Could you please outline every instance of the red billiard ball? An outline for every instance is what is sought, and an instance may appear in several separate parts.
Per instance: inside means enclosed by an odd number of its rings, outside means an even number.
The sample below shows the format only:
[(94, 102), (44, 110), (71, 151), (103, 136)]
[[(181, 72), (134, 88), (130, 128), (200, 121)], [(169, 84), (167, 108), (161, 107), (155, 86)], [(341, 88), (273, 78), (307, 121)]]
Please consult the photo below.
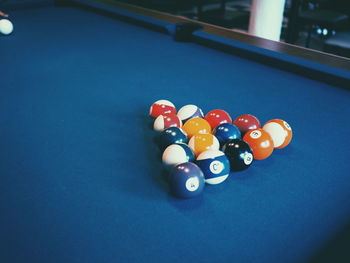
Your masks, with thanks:
[(260, 128), (261, 126), (259, 121), (255, 116), (248, 114), (244, 114), (239, 116), (234, 120), (233, 124), (238, 127), (242, 134), (242, 135), (246, 133), (247, 131)]
[(265, 159), (271, 155), (274, 149), (274, 144), (272, 139), (268, 132), (262, 129), (255, 129), (248, 132), (244, 135), (243, 140), (248, 143), (251, 148), (253, 152), (254, 159), (260, 160)]
[(212, 129), (215, 129), (218, 125), (226, 123), (232, 123), (232, 121), (231, 116), (225, 111), (220, 109), (216, 109), (211, 111), (206, 114), (205, 118), (209, 123), (210, 124)]
[(150, 108), (150, 112), (149, 114), (150, 116), (155, 118), (159, 116), (159, 115), (176, 114), (176, 109), (173, 103), (167, 100), (159, 100), (152, 104), (152, 105)]
[(176, 114), (169, 114), (165, 115), (161, 115), (156, 118), (153, 126), (154, 130), (158, 131), (162, 131), (170, 127), (177, 127), (181, 128), (182, 124), (181, 120), (179, 118)]

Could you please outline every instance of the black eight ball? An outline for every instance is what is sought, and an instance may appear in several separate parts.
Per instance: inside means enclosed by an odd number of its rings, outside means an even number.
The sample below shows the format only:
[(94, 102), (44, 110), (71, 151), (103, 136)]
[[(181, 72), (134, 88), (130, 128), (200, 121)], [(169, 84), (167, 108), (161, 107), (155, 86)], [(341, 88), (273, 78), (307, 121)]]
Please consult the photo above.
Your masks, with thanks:
[(225, 154), (227, 157), (230, 163), (231, 171), (241, 171), (246, 169), (250, 166), (253, 161), (253, 154), (251, 149), (249, 145), (244, 141), (240, 139), (233, 139), (225, 143), (222, 149)]

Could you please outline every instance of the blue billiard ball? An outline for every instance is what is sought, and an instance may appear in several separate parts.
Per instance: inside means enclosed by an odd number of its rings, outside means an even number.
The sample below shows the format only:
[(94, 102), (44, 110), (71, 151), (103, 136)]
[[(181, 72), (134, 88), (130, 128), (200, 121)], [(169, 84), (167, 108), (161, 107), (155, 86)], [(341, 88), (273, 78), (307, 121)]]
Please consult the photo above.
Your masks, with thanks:
[(174, 167), (171, 172), (169, 180), (170, 186), (172, 193), (179, 197), (184, 198), (189, 198), (194, 197), (200, 194), (203, 190), (205, 185), (205, 181), (203, 173), (199, 167), (195, 164), (190, 162), (179, 164)]
[(196, 163), (201, 169), (203, 173), (205, 178), (205, 182), (209, 184), (217, 184), (221, 183), (227, 179), (229, 175), (230, 171), (230, 164), (228, 159), (222, 151), (216, 150), (208, 150), (201, 153), (197, 158)]
[(213, 133), (217, 138), (219, 141), (221, 146), (222, 146), (228, 141), (234, 139), (240, 139), (241, 137), (241, 133), (239, 129), (234, 125), (230, 123), (225, 123), (218, 126), (214, 129)]
[(170, 127), (161, 132), (159, 138), (159, 145), (162, 150), (163, 150), (170, 145), (176, 143), (186, 143), (188, 142), (188, 138), (186, 133), (180, 128), (176, 127)]
[(171, 145), (167, 147), (163, 153), (162, 158), (163, 164), (167, 167), (176, 165), (181, 163), (188, 162), (192, 162), (195, 160), (195, 156), (193, 152), (189, 146), (187, 144), (183, 143), (177, 143)]
[(246, 169), (250, 166), (253, 161), (254, 157), (253, 158), (253, 153), (248, 143), (240, 139), (236, 139), (226, 142), (222, 149), (225, 154), (227, 157), (230, 163), (231, 171), (241, 171)]

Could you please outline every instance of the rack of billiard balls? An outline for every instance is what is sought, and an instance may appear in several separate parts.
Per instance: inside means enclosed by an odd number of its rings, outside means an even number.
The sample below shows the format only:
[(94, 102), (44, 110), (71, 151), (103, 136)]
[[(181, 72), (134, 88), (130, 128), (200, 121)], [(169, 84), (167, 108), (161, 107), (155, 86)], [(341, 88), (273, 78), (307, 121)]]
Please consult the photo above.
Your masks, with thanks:
[(167, 100), (157, 100), (150, 108), (150, 116), (154, 118), (153, 129), (158, 132), (158, 144), (163, 153), (162, 161), (169, 172), (169, 183), (173, 194), (179, 197), (186, 198), (197, 196), (203, 191), (205, 183), (214, 185), (224, 182), (232, 172), (242, 171), (246, 169), (256, 160), (262, 160), (268, 158), (274, 150), (284, 148), (292, 141), (292, 129), (286, 121), (279, 119), (272, 119), (262, 126), (257, 118), (250, 114), (239, 115), (234, 121), (226, 111), (219, 109), (211, 110), (205, 116), (201, 109), (195, 105), (185, 105), (177, 111), (173, 103)]

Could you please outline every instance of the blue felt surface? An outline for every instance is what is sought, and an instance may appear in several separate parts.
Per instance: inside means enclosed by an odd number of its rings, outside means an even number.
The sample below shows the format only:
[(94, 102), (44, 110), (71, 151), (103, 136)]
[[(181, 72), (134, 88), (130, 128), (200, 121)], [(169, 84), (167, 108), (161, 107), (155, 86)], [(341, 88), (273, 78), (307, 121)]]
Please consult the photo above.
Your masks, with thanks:
[[(11, 13), (15, 28), (14, 34), (0, 38), (1, 55), (0, 116), (0, 262), (180, 262), (245, 262), (304, 262), (350, 218), (349, 141), (349, 91), (337, 88), (274, 68), (192, 43), (175, 42), (167, 35), (79, 9), (50, 7), (15, 11)], [(179, 200), (169, 195), (160, 160), (160, 153), (153, 141), (155, 134), (149, 127), (148, 111), (151, 103), (164, 98), (173, 101), (178, 107), (191, 103), (201, 106), (205, 112), (215, 108), (222, 108), (235, 116), (245, 113), (255, 114), (263, 122), (276, 117), (286, 119), (294, 129), (294, 139), (288, 148), (277, 151), (266, 161), (257, 161), (246, 171), (234, 174), (221, 185), (207, 186), (202, 197), (190, 200)]]

